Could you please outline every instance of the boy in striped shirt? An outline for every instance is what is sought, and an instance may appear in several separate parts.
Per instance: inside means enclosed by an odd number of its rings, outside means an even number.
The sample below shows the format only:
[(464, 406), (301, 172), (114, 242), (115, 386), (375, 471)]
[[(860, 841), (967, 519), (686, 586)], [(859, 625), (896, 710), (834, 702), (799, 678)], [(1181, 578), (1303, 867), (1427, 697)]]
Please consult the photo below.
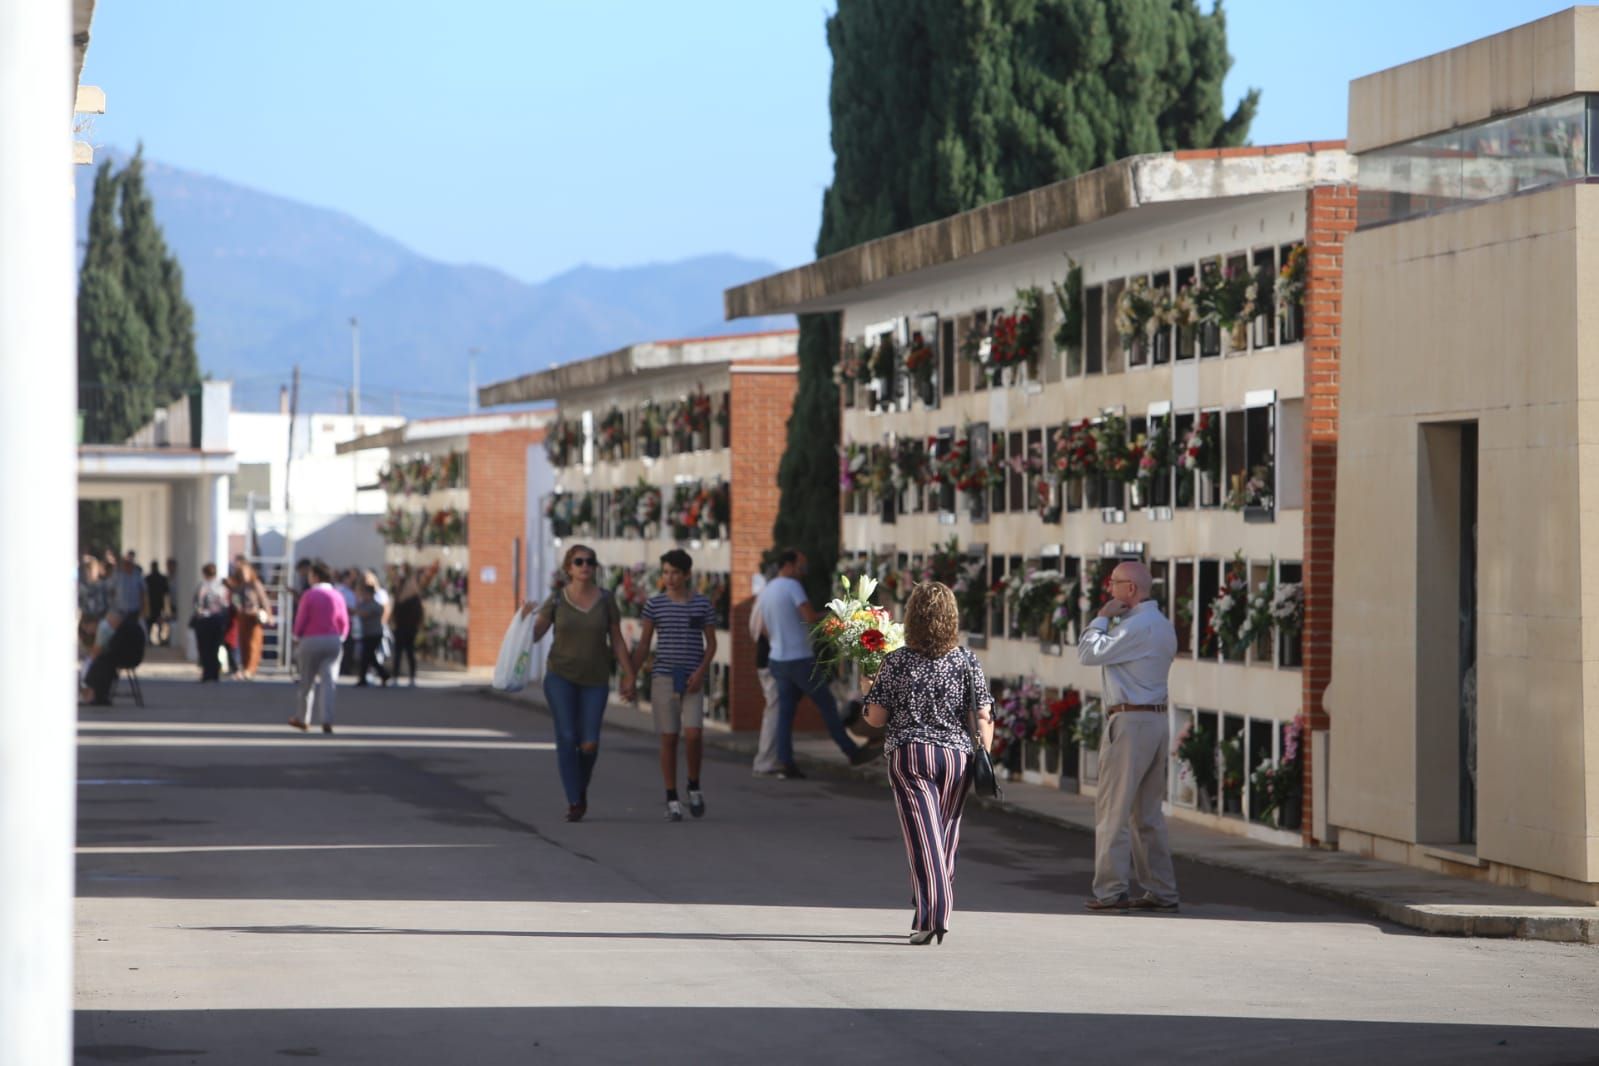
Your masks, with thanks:
[(676, 548), (660, 556), (665, 591), (650, 598), (643, 609), (641, 634), (633, 655), (633, 668), (636, 675), (649, 654), (652, 641), (659, 634), (649, 690), (654, 723), (660, 739), (660, 764), (666, 792), (666, 819), (681, 822), (684, 812), (676, 790), (678, 736), (683, 735), (688, 774), (687, 793), (690, 813), (697, 819), (706, 812), (699, 778), (702, 764), (705, 681), (716, 647), (714, 608), (708, 599), (691, 587), (692, 560), (686, 551)]

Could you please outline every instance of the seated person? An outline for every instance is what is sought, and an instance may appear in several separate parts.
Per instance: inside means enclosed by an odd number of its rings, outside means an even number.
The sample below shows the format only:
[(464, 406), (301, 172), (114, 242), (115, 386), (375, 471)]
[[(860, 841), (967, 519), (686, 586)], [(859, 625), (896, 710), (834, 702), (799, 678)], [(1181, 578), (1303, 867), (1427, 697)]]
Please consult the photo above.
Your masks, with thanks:
[(84, 677), (85, 688), (83, 695), (89, 696), (92, 705), (107, 706), (111, 704), (110, 694), (119, 669), (137, 667), (142, 661), (145, 649), (145, 633), (141, 622), (136, 614), (124, 615), (114, 610), (108, 613), (97, 628), (95, 641)]

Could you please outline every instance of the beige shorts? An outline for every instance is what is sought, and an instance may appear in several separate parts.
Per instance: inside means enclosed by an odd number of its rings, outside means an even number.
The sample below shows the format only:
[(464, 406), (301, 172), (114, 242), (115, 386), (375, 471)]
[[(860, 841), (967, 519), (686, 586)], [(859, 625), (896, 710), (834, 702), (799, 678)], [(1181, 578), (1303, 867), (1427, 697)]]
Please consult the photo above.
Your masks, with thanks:
[(673, 691), (673, 680), (671, 676), (658, 675), (651, 678), (650, 699), (655, 728), (658, 734), (680, 734), (684, 728), (702, 729), (704, 720), (704, 687), (698, 692), (678, 694)]

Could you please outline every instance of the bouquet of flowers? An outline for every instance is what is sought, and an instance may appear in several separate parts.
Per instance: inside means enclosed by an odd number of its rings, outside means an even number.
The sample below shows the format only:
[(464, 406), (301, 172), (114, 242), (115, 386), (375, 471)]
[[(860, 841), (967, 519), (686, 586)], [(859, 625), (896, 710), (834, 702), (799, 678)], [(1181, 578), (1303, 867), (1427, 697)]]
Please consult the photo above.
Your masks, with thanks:
[(1140, 455), (1136, 477), (1148, 499), (1154, 487), (1165, 476), (1171, 465), (1171, 446), (1169, 424), (1166, 419), (1151, 420), (1151, 428)]
[(926, 482), (928, 470), (928, 449), (921, 439), (913, 437), (899, 437), (893, 447), (894, 486), (900, 490)]
[(1054, 745), (1059, 742), (1061, 730), (1070, 722), (1075, 726), (1075, 716), (1082, 707), (1082, 699), (1076, 689), (1068, 686), (1062, 692), (1058, 699), (1041, 704), (1041, 712), (1035, 718), (1032, 740)]
[(1079, 350), (1082, 343), (1082, 330), (1084, 310), (1081, 266), (1068, 258), (1069, 267), (1065, 285), (1057, 283), (1054, 288), (1058, 308), (1060, 312), (1060, 323), (1054, 336), (1056, 347), (1062, 350)]
[(1185, 438), (1179, 457), (1180, 467), (1187, 472), (1199, 471), (1206, 472), (1214, 470), (1218, 452), (1217, 431), (1215, 421), (1209, 412), (1200, 414)]
[(1141, 454), (1135, 455), (1128, 441), (1128, 429), (1126, 419), (1119, 415), (1107, 415), (1090, 430), (1095, 443), (1094, 450), (1098, 468), (1111, 478), (1124, 482), (1136, 480)]
[(653, 401), (648, 401), (641, 410), (636, 429), (637, 438), (643, 445), (646, 454), (652, 454), (658, 451), (659, 443), (667, 433), (667, 421), (666, 414), (658, 404)]
[(1278, 587), (1272, 600), (1271, 613), (1273, 621), (1279, 631), (1290, 636), (1299, 632), (1303, 623), (1304, 602), (1303, 587), (1301, 583), (1284, 583)]
[(1101, 700), (1095, 699), (1083, 704), (1071, 730), (1072, 739), (1085, 749), (1099, 750), (1104, 726), (1104, 715)]
[(1247, 630), (1249, 592), (1247, 574), (1247, 566), (1240, 552), (1227, 566), (1220, 589), (1211, 603), (1207, 623), (1207, 633), (1217, 639), (1224, 654), (1231, 657), (1241, 656), (1249, 642)]
[(1063, 481), (1079, 479), (1096, 474), (1100, 470), (1097, 440), (1089, 420), (1085, 419), (1075, 423), (1064, 424), (1055, 431), (1055, 466), (1058, 477)]
[(839, 462), (839, 483), (841, 492), (848, 493), (863, 486), (870, 454), (866, 446), (850, 441), (837, 447)]
[(1234, 475), (1235, 484), (1226, 501), (1225, 505), (1228, 509), (1241, 511), (1247, 508), (1257, 507), (1270, 509), (1272, 505), (1272, 469), (1265, 465), (1258, 465), (1251, 470), (1248, 476)]
[(835, 378), (840, 383), (866, 380), (868, 376), (867, 364), (856, 343), (852, 341), (845, 344), (838, 364), (835, 369)]
[(1138, 276), (1129, 280), (1117, 298), (1115, 314), (1115, 327), (1124, 345), (1129, 345), (1148, 329), (1155, 312), (1155, 302), (1146, 277)]
[(641, 533), (660, 521), (662, 508), (662, 495), (660, 489), (646, 484), (642, 480), (632, 496), (634, 511), (631, 524)]
[(1277, 314), (1284, 319), (1288, 318), (1291, 312), (1303, 307), (1306, 280), (1307, 256), (1306, 247), (1302, 242), (1293, 247), (1278, 274), (1275, 289), (1275, 302)]
[(620, 456), (625, 438), (625, 417), (618, 407), (612, 406), (600, 422), (596, 431), (597, 445), (607, 458), (616, 458)]
[(565, 466), (580, 459), (584, 438), (583, 428), (580, 422), (567, 420), (562, 416), (551, 426), (545, 439), (546, 454), (553, 466)]
[(857, 665), (866, 679), (874, 678), (886, 656), (904, 646), (904, 630), (900, 623), (893, 621), (886, 609), (870, 603), (877, 586), (876, 578), (862, 576), (852, 581), (846, 576), (840, 579), (844, 595), (827, 603), (827, 614), (813, 629), (813, 639), (821, 650), (817, 660), (826, 665), (845, 663)]
[(1018, 627), (1025, 633), (1046, 638), (1046, 627), (1052, 626), (1056, 608), (1063, 600), (1066, 590), (1063, 576), (1057, 570), (1028, 570), (1023, 578), (1007, 589), (1008, 597), (1014, 608)]
[(935, 398), (932, 391), (935, 383), (936, 361), (934, 350), (927, 342), (920, 331), (914, 331), (912, 335), (904, 363), (906, 371), (911, 375), (917, 391), (925, 403), (932, 403)]
[(1217, 774), (1216, 757), (1216, 737), (1214, 731), (1206, 727), (1200, 727), (1191, 721), (1180, 734), (1174, 747), (1174, 753), (1186, 767), (1197, 788), (1211, 796), (1215, 795)]

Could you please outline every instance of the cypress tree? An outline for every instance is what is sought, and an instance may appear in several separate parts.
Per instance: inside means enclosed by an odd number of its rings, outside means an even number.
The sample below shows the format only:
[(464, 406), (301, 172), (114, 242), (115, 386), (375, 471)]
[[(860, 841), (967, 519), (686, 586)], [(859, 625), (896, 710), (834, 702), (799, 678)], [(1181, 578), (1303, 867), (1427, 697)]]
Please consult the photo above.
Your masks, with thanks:
[[(830, 94), (834, 180), (824, 192), (817, 257), (1066, 178), (1135, 153), (1244, 144), (1259, 98), (1253, 89), (1227, 114), (1220, 93), (1230, 63), (1221, 2), (1206, 16), (1195, 0), (840, 0), (825, 29), (834, 63)], [(832, 376), (840, 341), (837, 315), (800, 315), (798, 388), (779, 477), (782, 493), (773, 539), (805, 549), (811, 563), (812, 599), (825, 600), (838, 555), (837, 392)]]
[(156, 407), (177, 398), (200, 382), (192, 307), (184, 295), (181, 268), (167, 247), (155, 218), (153, 203), (144, 185), (142, 147), (120, 174), (113, 174), (109, 160), (97, 170), (87, 229), (87, 242), (80, 272), (78, 302), (78, 357), (80, 404), (85, 413), (84, 439), (93, 442), (119, 443), (149, 421)]

